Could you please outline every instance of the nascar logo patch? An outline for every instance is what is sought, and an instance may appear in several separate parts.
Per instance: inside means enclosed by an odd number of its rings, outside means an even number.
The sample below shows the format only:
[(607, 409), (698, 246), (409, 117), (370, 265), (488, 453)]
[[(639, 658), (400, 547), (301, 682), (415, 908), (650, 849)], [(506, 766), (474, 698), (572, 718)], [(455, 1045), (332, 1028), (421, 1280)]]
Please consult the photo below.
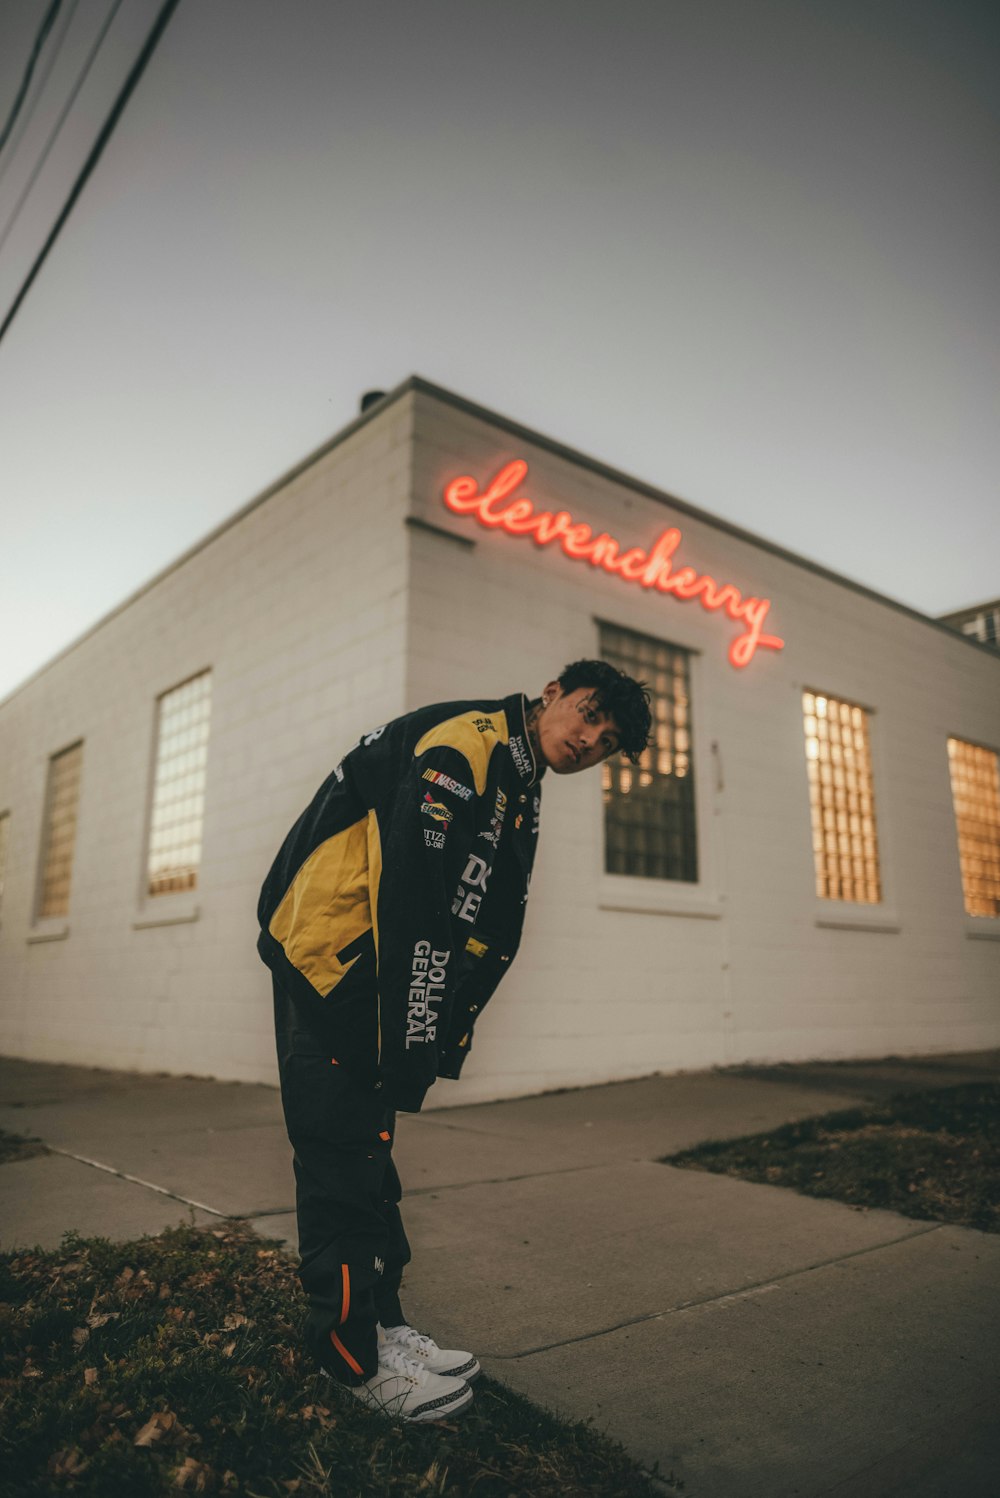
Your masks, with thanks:
[(453, 778), (443, 773), (430, 769), (423, 771), (423, 779), (438, 784), (441, 788), (454, 794), (463, 800), (470, 800), (473, 794), (472, 789), (457, 781)]

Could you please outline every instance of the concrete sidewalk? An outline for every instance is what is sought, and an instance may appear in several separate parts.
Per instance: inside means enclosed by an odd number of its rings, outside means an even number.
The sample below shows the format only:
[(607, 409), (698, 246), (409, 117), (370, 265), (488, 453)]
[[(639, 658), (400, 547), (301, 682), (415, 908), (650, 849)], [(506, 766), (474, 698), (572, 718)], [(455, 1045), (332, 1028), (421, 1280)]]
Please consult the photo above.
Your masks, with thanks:
[[(445, 1343), (473, 1347), (490, 1373), (566, 1415), (595, 1421), (641, 1460), (682, 1481), (686, 1498), (993, 1498), (999, 1487), (1000, 1237), (799, 1196), (787, 1190), (658, 1165), (657, 1158), (710, 1138), (734, 1137), (899, 1091), (1000, 1076), (1000, 1052), (868, 1063), (760, 1068), (659, 1077), (554, 1095), (401, 1117), (396, 1153), (406, 1193), (406, 1222), (415, 1253), (403, 1296), (410, 1319)], [(277, 1092), (265, 1087), (0, 1061), (0, 1129), (42, 1137), (53, 1153), (0, 1166), (2, 1246), (56, 1245), (65, 1229), (123, 1239), (185, 1221), (208, 1223), (232, 1214), (294, 1247), (291, 1167)]]

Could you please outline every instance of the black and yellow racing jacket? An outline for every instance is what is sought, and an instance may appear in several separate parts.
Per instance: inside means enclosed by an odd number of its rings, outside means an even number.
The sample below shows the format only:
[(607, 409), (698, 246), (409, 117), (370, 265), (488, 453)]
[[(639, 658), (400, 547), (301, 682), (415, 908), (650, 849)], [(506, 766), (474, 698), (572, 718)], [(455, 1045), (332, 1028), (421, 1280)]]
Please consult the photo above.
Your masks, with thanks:
[(287, 836), (264, 883), (259, 904), (259, 952), (280, 983), (315, 1016), (335, 1049), (335, 1059), (368, 1084), (384, 1088), (387, 1106), (416, 1112), (437, 1076), (457, 1078), (470, 1049), (474, 1023), (517, 952), (538, 832), (540, 797), (538, 766), (525, 724), (527, 700), (519, 693), (501, 700), (442, 703), (405, 715), (364, 736), (329, 776)]

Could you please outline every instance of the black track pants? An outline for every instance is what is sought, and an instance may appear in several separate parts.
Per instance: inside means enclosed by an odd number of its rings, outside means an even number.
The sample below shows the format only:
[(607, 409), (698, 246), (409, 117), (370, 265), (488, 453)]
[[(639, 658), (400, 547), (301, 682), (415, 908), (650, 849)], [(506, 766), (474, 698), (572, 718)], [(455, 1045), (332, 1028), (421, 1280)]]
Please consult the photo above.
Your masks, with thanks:
[(284, 1116), (294, 1155), (301, 1283), (310, 1301), (306, 1340), (315, 1357), (340, 1382), (357, 1385), (377, 1372), (377, 1321), (389, 1327), (405, 1321), (397, 1296), (403, 1271), (411, 1256), (399, 1210), (401, 1187), (391, 1154), (396, 1115), (383, 1107), (379, 1093), (357, 1083), (336, 1062), (323, 1016), (307, 1012), (274, 981), (276, 1036)]

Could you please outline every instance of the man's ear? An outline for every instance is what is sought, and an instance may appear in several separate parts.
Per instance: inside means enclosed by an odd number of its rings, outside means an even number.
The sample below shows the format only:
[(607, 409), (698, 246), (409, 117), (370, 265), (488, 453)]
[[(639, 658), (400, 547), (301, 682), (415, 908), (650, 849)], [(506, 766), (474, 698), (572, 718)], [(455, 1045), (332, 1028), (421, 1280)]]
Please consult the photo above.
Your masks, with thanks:
[(559, 682), (556, 679), (546, 684), (543, 690), (541, 699), (543, 707), (547, 707), (559, 694), (560, 690)]

